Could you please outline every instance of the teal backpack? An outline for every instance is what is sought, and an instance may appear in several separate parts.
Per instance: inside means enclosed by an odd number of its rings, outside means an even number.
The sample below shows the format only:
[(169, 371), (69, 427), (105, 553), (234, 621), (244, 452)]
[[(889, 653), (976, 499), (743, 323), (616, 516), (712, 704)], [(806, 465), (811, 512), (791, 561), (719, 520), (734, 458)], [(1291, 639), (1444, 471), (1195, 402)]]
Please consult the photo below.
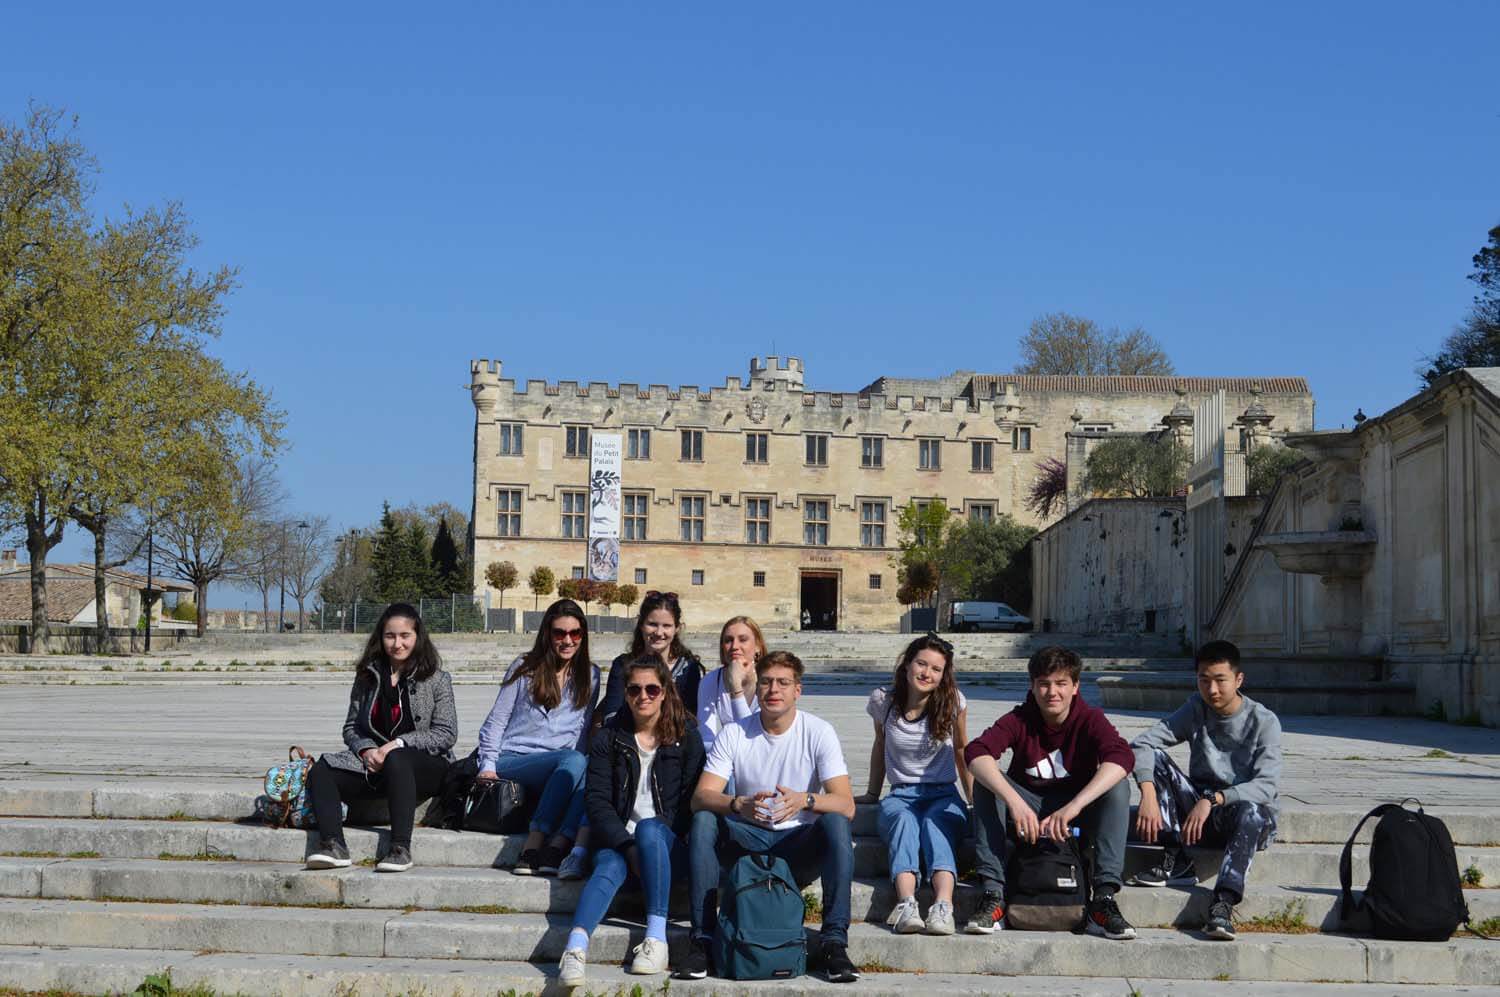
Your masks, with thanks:
[(720, 977), (739, 980), (788, 979), (806, 974), (806, 943), (803, 925), (805, 910), (802, 896), (786, 860), (767, 854), (745, 854), (725, 870), (720, 882), (718, 924), (715, 939), (715, 961)]

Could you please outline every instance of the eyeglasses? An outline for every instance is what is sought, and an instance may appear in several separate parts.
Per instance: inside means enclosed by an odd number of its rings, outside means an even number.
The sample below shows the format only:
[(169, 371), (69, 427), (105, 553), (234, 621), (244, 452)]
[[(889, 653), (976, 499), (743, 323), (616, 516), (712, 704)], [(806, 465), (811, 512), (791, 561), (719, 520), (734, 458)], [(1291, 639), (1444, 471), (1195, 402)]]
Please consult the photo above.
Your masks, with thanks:
[(551, 636), (554, 641), (558, 641), (581, 642), (583, 634), (582, 628), (567, 629), (556, 627), (551, 628)]
[(654, 700), (663, 693), (663, 687), (655, 683), (644, 685), (631, 683), (625, 689), (628, 698), (636, 699), (644, 695), (647, 700)]
[(677, 592), (665, 592), (654, 590), (650, 590), (645, 593), (644, 599), (659, 598), (666, 602), (675, 603), (680, 599)]

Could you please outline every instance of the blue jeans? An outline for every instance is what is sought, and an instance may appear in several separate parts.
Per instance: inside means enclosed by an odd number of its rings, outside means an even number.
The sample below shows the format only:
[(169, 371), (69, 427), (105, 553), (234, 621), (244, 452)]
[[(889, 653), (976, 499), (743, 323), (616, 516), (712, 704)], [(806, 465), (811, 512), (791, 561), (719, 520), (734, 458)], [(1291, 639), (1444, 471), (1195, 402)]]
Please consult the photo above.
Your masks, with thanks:
[(640, 876), (633, 876), (623, 851), (612, 848), (600, 848), (594, 854), (594, 869), (581, 894), (575, 911), (574, 926), (592, 935), (621, 887), (632, 878), (637, 878), (644, 896), (647, 915), (667, 916), (672, 885), (672, 867), (683, 859), (684, 842), (675, 835), (670, 827), (657, 817), (636, 823), (634, 839)]
[(939, 870), (957, 875), (955, 849), (967, 826), (967, 808), (954, 784), (916, 783), (895, 786), (879, 804), (879, 832), (888, 849), (891, 879), (902, 873), (912, 873), (921, 881), (924, 867), (929, 878)]
[(586, 759), (582, 753), (570, 748), (530, 753), (500, 753), (495, 770), (500, 777), (516, 781), (524, 787), (528, 795), (537, 799), (529, 829), (546, 835), (559, 834), (570, 839), (576, 838), (584, 810), (583, 782), (586, 770)]
[(804, 886), (821, 877), (824, 914), (821, 935), (822, 941), (847, 945), (851, 906), (851, 887), (853, 864), (850, 820), (840, 814), (820, 814), (815, 822), (781, 830), (773, 830), (735, 818), (724, 817), (703, 810), (695, 813), (690, 836), (690, 917), (694, 936), (710, 937), (717, 921), (717, 892), (723, 865), (746, 853), (767, 853), (786, 859), (799, 886)]

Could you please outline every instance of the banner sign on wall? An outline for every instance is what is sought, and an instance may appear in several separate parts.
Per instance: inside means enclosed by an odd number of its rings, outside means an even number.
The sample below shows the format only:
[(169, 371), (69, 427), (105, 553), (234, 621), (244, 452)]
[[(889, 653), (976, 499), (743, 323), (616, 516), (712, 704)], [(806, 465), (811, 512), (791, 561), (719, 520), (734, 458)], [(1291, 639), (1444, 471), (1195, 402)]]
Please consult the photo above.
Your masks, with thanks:
[(619, 535), (620, 531), (622, 436), (617, 434), (594, 434), (591, 440), (590, 507), (588, 542), (588, 576), (595, 581), (617, 581), (619, 568)]

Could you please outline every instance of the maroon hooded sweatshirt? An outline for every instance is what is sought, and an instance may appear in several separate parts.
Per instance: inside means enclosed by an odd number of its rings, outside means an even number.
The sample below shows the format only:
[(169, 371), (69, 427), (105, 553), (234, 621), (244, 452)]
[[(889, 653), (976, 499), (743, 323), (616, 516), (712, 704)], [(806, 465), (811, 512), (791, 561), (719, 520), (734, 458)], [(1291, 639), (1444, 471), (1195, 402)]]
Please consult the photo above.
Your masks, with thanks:
[(1026, 700), (969, 743), (965, 749), (965, 760), (970, 766), (977, 757), (992, 756), (998, 761), (1007, 749), (1013, 750), (1007, 775), (1015, 782), (1040, 795), (1061, 789), (1075, 796), (1096, 773), (1102, 762), (1113, 762), (1129, 772), (1134, 768), (1134, 754), (1124, 739), (1107, 719), (1104, 713), (1076, 696), (1062, 726), (1055, 730), (1048, 728), (1033, 695), (1028, 693)]

